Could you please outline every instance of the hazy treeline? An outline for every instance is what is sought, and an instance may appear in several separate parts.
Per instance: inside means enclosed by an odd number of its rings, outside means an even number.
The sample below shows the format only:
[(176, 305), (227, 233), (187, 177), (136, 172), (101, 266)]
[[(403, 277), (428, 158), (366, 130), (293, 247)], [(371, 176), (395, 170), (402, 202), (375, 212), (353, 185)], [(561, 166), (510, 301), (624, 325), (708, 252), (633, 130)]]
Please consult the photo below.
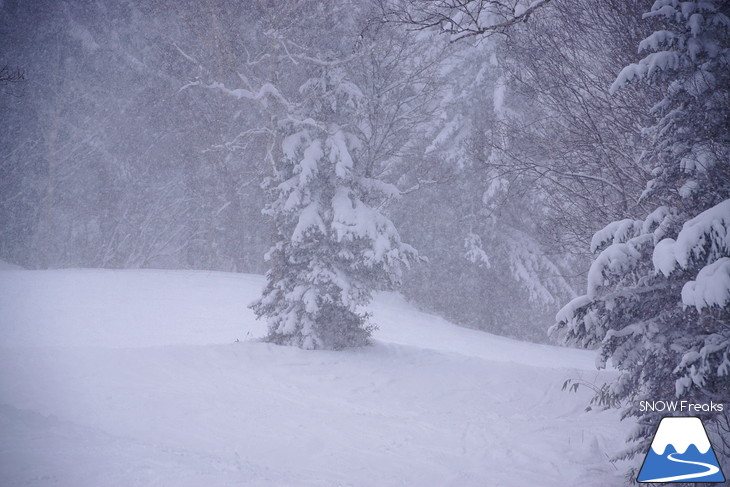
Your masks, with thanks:
[(610, 0), (597, 10), (589, 0), (548, 2), (503, 34), (468, 37), (452, 43), (453, 34), (402, 24), (382, 2), (210, 1), (94, 1), (4, 1), (0, 19), (0, 64), (21, 67), (27, 80), (3, 86), (0, 101), (4, 124), (0, 170), (0, 257), (32, 268), (82, 266), (187, 268), (264, 272), (263, 256), (271, 242), (271, 221), (261, 213), (266, 198), (260, 184), (270, 173), (267, 156), (271, 116), (266, 106), (230, 96), (230, 90), (257, 88), (268, 82), (294, 93), (306, 73), (324, 60), (341, 62), (369, 100), (361, 115), (372, 120), (369, 151), (377, 177), (397, 186), (402, 196), (383, 201), (383, 210), (393, 221), (404, 239), (429, 261), (416, 264), (406, 276), (403, 291), (424, 306), (470, 326), (542, 341), (557, 309), (575, 295), (588, 269), (590, 236), (610, 221), (634, 217), (643, 210), (638, 199), (650, 175), (637, 156), (647, 147), (641, 130), (657, 97), (650, 87), (609, 95), (609, 87), (622, 67), (636, 59), (636, 46), (653, 28), (640, 17), (652, 2)]

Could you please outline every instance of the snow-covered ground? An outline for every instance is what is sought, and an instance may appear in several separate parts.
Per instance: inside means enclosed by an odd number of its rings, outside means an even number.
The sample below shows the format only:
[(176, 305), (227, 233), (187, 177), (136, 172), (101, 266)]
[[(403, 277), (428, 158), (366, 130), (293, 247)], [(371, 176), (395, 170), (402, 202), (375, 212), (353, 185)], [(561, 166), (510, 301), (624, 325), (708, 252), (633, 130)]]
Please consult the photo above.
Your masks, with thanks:
[(205, 272), (82, 270), (39, 271), (1, 270), (0, 275), (0, 485), (63, 486), (415, 486), (623, 486), (620, 471), (607, 458), (622, 447), (628, 424), (618, 423), (616, 412), (583, 412), (591, 393), (585, 387), (576, 394), (560, 391), (565, 378), (598, 380), (592, 353), (515, 341), (460, 327), (413, 308), (397, 294), (379, 294), (372, 307), (379, 328), (373, 347), (337, 352), (305, 351), (257, 342), (266, 329), (247, 308), (263, 287), (262, 276)]

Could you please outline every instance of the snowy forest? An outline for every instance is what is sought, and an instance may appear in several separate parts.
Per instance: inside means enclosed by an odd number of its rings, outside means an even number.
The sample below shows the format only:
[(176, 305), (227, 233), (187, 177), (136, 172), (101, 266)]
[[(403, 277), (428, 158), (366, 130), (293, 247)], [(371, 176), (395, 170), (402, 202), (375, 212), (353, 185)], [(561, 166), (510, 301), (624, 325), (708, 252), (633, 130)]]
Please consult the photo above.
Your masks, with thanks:
[[(131, 270), (204, 271), (210, 275), (258, 275), (254, 293), (242, 288), (232, 320), (251, 320), (266, 344), (291, 345), (292, 361), (326, 356), (334, 375), (341, 357), (388, 342), (409, 344), (427, 328), (392, 329), (392, 322), (415, 323), (416, 314), (459, 325), (467, 356), (488, 335), (490, 345), (525, 357), (505, 359), (536, 370), (564, 388), (537, 410), (558, 411), (562, 401), (576, 401), (570, 417), (606, 436), (594, 442), (594, 461), (606, 463), (602, 478), (584, 477), (577, 466), (542, 485), (627, 485), (633, 483), (663, 412), (643, 409), (644, 401), (670, 400), (725, 404), (725, 410), (699, 412), (720, 464), (730, 475), (730, 2), (723, 0), (370, 0), (357, 2), (326, 0), (79, 0), (0, 0), (0, 107), (5, 127), (0, 133), (0, 260), (8, 267), (0, 287), (0, 346), (8, 350), (36, 328), (21, 325), (36, 304), (18, 305), (34, 288), (32, 273), (79, 269)], [(372, 484), (366, 479), (278, 477), (268, 471), (250, 485), (396, 485), (392, 479)], [(0, 381), (0, 411), (22, 394), (20, 372), (7, 372)], [(537, 485), (506, 471), (497, 484), (477, 483), (477, 477), (436, 477), (445, 485)], [(538, 390), (542, 385), (521, 369), (505, 373), (498, 389), (518, 392), (521, 377)], [(113, 340), (125, 341), (137, 327), (122, 319)], [(111, 299), (91, 280), (87, 298)], [(150, 311), (165, 279), (147, 289)], [(42, 412), (43, 398), (16, 408)], [(59, 278), (57, 293), (77, 285)], [(471, 376), (453, 368), (452, 383)], [(112, 304), (120, 317), (131, 302)], [(210, 296), (209, 317), (222, 304)], [(96, 337), (78, 325), (78, 338)], [(22, 370), (10, 357), (4, 370)], [(262, 361), (270, 348), (252, 351)], [(207, 485), (231, 485), (219, 477)], [(406, 366), (388, 353), (383, 360)]]

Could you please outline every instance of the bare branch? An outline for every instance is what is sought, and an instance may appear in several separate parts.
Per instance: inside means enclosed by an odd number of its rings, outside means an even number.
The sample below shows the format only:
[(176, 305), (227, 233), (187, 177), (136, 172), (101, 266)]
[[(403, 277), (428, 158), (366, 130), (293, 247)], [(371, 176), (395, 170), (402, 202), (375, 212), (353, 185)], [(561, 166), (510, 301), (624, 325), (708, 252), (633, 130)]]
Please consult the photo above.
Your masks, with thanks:
[(451, 42), (474, 36), (487, 37), (496, 34), (505, 34), (510, 27), (521, 22), (526, 22), (535, 11), (547, 4), (551, 0), (536, 0), (526, 6), (517, 0), (502, 1), (495, 0), (385, 0), (380, 4), (384, 21), (403, 24), (414, 30), (422, 30), (435, 28), (451, 36)]
[(11, 69), (7, 64), (0, 69), (0, 86), (8, 84), (21, 82), (26, 80), (25, 73), (22, 69), (18, 68)]

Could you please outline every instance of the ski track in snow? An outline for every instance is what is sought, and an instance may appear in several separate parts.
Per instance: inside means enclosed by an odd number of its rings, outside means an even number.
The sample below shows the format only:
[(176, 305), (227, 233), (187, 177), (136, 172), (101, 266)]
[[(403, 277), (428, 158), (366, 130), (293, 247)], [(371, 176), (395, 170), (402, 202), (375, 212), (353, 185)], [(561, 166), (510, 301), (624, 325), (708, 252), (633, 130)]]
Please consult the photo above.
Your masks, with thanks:
[(92, 270), (28, 271), (0, 270), (0, 485), (63, 486), (431, 486), (622, 485), (621, 473), (606, 458), (622, 447), (626, 428), (614, 412), (582, 412), (591, 394), (585, 388), (572, 395), (560, 390), (565, 378), (600, 380), (590, 352), (520, 342), (454, 326), (440, 318), (416, 310), (395, 293), (379, 294), (372, 307), (379, 328), (373, 346), (339, 352), (305, 351), (258, 342), (266, 329), (247, 308), (265, 283), (261, 276), (185, 271), (128, 271)]

